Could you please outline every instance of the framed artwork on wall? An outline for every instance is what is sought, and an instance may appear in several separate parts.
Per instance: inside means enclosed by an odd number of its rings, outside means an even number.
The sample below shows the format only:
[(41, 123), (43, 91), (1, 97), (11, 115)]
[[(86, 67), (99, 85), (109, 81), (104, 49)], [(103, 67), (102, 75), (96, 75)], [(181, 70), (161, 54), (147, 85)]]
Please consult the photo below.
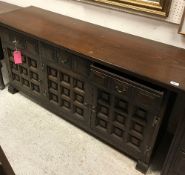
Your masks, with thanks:
[(171, 0), (76, 0), (78, 1), (95, 5), (97, 5), (110, 8), (122, 10), (120, 9), (126, 9), (132, 11), (141, 12), (158, 16), (166, 17), (168, 16), (171, 4)]

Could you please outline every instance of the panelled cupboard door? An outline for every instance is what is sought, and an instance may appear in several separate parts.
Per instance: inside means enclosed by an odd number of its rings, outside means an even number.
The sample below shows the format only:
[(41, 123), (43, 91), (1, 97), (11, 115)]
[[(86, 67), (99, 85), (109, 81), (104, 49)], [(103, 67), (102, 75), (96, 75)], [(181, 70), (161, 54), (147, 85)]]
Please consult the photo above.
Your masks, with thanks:
[(45, 83), (46, 99), (50, 105), (52, 105), (61, 115), (64, 118), (83, 128), (90, 128), (90, 116), (91, 112), (89, 106), (90, 106), (91, 96), (92, 91), (88, 81), (87, 77), (81, 74), (74, 71), (74, 64), (77, 58), (71, 53), (59, 48), (53, 47), (42, 42), (41, 47), (41, 53), (42, 63), (44, 66), (44, 77)]
[[(41, 67), (41, 63), (39, 53), (39, 48), (38, 41), (34, 39), (28, 37), (24, 35), (17, 32), (5, 29), (4, 32), (5, 33), (4, 38), (3, 46), (5, 49), (5, 53), (8, 70), (10, 77), (9, 75), (12, 84), (14, 84), (18, 87), (27, 91), (33, 95), (36, 96), (42, 96), (43, 90), (42, 84)], [(13, 58), (13, 52), (16, 50), (21, 51), (22, 59), (22, 64), (15, 64)]]
[(158, 126), (160, 118), (160, 108), (163, 98), (163, 93), (154, 90), (126, 80), (119, 77), (102, 69), (91, 66), (91, 80), (94, 84), (93, 107), (91, 126), (95, 133), (100, 137), (119, 149), (127, 153), (133, 157), (138, 159), (147, 164), (149, 162), (151, 154), (155, 140), (156, 134), (159, 128)]

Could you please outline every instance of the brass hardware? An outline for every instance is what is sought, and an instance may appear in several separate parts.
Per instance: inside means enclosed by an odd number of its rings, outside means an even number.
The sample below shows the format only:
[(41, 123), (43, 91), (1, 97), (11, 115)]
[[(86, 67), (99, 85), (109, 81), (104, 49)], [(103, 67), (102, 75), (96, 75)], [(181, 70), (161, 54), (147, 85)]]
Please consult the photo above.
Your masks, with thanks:
[(63, 64), (65, 64), (69, 61), (66, 59), (62, 59), (59, 61)]
[(115, 88), (118, 93), (122, 93), (127, 91), (126, 88), (122, 87), (122, 89), (117, 85)]

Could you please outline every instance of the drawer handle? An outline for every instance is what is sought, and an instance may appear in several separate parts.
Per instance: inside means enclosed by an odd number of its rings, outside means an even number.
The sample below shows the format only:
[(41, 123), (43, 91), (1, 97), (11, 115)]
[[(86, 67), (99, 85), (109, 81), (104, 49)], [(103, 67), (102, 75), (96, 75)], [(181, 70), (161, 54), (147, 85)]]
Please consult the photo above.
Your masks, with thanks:
[(66, 59), (62, 59), (59, 61), (63, 64), (67, 64), (68, 62), (68, 60)]
[(93, 70), (92, 70), (95, 75), (102, 79), (105, 79), (106, 77), (103, 73)]
[(116, 86), (115, 88), (118, 93), (122, 93), (127, 91), (127, 89), (123, 87), (122, 88), (121, 90), (119, 86)]

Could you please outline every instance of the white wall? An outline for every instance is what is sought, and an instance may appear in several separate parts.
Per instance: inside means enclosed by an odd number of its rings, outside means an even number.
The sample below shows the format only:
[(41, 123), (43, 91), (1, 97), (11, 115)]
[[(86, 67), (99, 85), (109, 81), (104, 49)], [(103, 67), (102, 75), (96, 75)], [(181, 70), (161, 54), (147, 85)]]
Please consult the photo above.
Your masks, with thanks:
[(100, 25), (117, 30), (146, 38), (153, 40), (183, 48), (185, 48), (185, 37), (177, 34), (178, 29), (178, 25), (168, 23), (152, 19), (144, 17), (116, 11), (99, 7), (94, 6), (81, 3), (70, 0), (14, 0), (5, 0), (3, 1), (25, 7), (31, 5), (39, 7), (55, 12), (76, 18), (96, 24)]

